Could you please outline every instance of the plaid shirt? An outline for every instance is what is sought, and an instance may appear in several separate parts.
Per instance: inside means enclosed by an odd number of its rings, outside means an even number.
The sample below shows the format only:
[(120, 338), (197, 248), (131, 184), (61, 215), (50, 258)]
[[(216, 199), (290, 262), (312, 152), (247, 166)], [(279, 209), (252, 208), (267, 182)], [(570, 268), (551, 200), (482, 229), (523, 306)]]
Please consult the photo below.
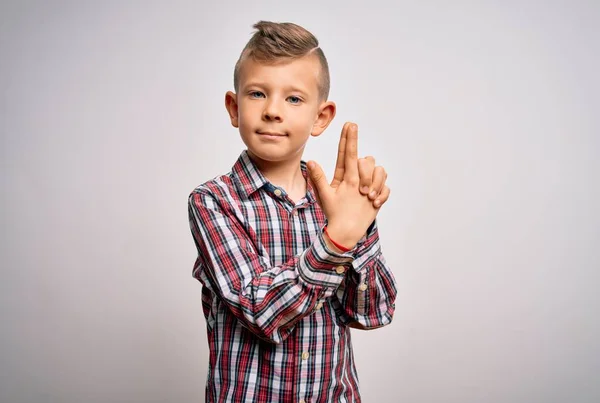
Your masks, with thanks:
[[(229, 173), (206, 182), (192, 191), (188, 200), (190, 228), (198, 251), (198, 257), (193, 268), (193, 276), (202, 283), (202, 306), (206, 321), (210, 353), (206, 395), (206, 403), (217, 402), (360, 402), (357, 373), (354, 362), (349, 325), (354, 322), (367, 330), (390, 324), (394, 311), (396, 289), (394, 277), (382, 254), (376, 222), (372, 224), (367, 233), (352, 251), (341, 254), (329, 250), (322, 237), (326, 219), (315, 198), (312, 186), (307, 182), (307, 195), (295, 204), (283, 189), (273, 186), (262, 174), (244, 150)], [(306, 163), (301, 161), (302, 174), (307, 177)]]

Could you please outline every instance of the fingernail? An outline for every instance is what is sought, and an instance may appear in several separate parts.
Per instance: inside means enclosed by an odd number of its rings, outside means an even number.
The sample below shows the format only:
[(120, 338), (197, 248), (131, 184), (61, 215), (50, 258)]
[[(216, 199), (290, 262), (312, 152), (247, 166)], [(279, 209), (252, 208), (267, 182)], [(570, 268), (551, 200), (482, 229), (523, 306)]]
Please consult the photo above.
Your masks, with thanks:
[(371, 199), (372, 198), (376, 196), (376, 192), (374, 191), (373, 190), (370, 194)]
[(381, 203), (379, 200), (376, 200), (374, 204), (375, 204), (376, 207), (379, 207)]
[(366, 194), (367, 192), (368, 194), (369, 188), (367, 186), (363, 186), (362, 188), (362, 192)]

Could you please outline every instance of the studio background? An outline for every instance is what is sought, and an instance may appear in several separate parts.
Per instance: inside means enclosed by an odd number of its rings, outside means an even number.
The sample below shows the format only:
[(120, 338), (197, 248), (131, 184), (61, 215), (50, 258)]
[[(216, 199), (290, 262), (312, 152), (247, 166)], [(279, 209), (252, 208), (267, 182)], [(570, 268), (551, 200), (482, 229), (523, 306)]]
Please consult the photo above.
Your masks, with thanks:
[(391, 197), (378, 216), (383, 252), (399, 283), (394, 323), (371, 332), (352, 331), (364, 402), (390, 403), (594, 403), (600, 401), (600, 314), (600, 215), (599, 211), (600, 91), (599, 3), (594, 1), (488, 1), (354, 2), (50, 1), (3, 1), (0, 6), (1, 255), (0, 306), (0, 402), (203, 402), (208, 353), (199, 282), (191, 277), (196, 251), (188, 225), (187, 196), (198, 184), (229, 171), (244, 146), (224, 111), (224, 93), (233, 88), (233, 67), (257, 20), (293, 21), (315, 33), (330, 63), (332, 79), (331, 99), (337, 103), (338, 115), (323, 136), (310, 140), (304, 158), (320, 161), (331, 180), (339, 134), (345, 120), (359, 123), (359, 155), (372, 155), (387, 169)]

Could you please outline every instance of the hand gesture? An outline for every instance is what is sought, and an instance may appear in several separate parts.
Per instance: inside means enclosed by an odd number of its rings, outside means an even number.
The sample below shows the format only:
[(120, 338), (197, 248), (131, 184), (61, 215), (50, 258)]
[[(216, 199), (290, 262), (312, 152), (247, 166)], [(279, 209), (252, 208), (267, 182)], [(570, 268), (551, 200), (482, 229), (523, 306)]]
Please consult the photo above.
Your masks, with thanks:
[[(340, 148), (342, 152), (338, 152), (338, 161), (335, 177), (331, 184), (328, 184), (322, 169), (315, 161), (308, 161), (309, 179), (315, 189), (318, 201), (328, 220), (328, 232), (338, 243), (351, 249), (362, 237), (378, 213), (379, 209), (373, 206), (373, 201), (361, 193), (359, 189), (361, 182), (359, 171), (357, 152), (358, 130), (356, 124), (347, 124), (342, 131), (340, 142)], [(362, 171), (368, 171), (370, 166), (366, 165)]]
[[(382, 166), (375, 166), (375, 160), (371, 155), (363, 158), (358, 158), (358, 168), (360, 180), (360, 192), (370, 198), (373, 202), (374, 207), (379, 208), (388, 200), (390, 193), (390, 188), (384, 185), (387, 178), (387, 174)], [(345, 159), (347, 132), (352, 122), (346, 122), (343, 127), (338, 148), (338, 152), (334, 176), (330, 186), (337, 187), (344, 177), (345, 169)]]

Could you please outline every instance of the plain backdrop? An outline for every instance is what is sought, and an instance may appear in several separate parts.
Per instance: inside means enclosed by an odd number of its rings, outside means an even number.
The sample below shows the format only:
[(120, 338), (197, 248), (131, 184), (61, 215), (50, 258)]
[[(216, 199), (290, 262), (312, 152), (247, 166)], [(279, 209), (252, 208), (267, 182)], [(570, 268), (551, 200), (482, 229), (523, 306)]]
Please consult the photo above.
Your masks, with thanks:
[(187, 197), (198, 184), (229, 171), (244, 146), (225, 114), (224, 93), (232, 88), (233, 67), (257, 20), (293, 21), (316, 34), (331, 65), (332, 87), (330, 98), (338, 104), (338, 115), (323, 136), (310, 140), (304, 158), (320, 161), (331, 179), (340, 130), (345, 120), (359, 123), (359, 154), (372, 155), (386, 168), (392, 195), (379, 217), (383, 252), (399, 283), (395, 321), (386, 328), (368, 332), (352, 331), (364, 402), (389, 403), (594, 403), (600, 401), (600, 251), (600, 76), (600, 4), (596, 1), (439, 1), (408, 2), (304, 1), (300, 2), (106, 1), (3, 1), (0, 7), (1, 255), (0, 302), (0, 401), (9, 403), (52, 402), (203, 402), (208, 353), (200, 283), (191, 277), (196, 251), (188, 224)]

